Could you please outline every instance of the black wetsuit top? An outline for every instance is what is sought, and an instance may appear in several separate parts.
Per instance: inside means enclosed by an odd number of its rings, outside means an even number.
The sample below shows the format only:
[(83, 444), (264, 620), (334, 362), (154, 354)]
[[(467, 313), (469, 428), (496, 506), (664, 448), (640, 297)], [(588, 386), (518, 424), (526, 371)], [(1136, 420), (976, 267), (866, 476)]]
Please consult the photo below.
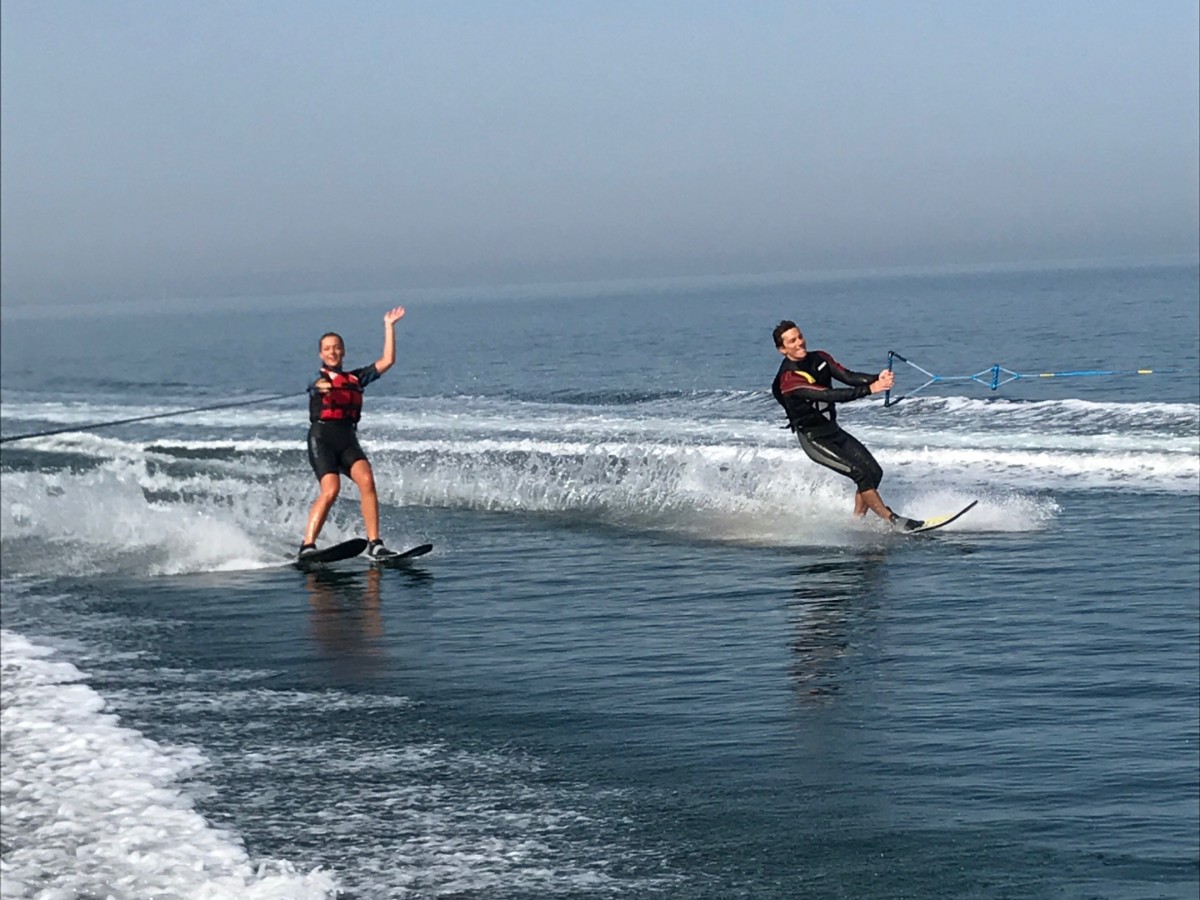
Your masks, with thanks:
[[(836, 421), (836, 403), (859, 399), (870, 394), (870, 386), (879, 375), (851, 371), (843, 367), (824, 351), (810, 351), (803, 360), (795, 361), (785, 357), (772, 384), (772, 394), (784, 409), (792, 430), (811, 436), (833, 434), (838, 428)], [(851, 386), (844, 388), (835, 388), (831, 386), (834, 379)]]
[[(851, 401), (870, 395), (870, 386), (878, 375), (848, 371), (824, 351), (812, 351), (800, 362), (785, 358), (772, 384), (772, 394), (783, 407), (804, 451), (812, 460), (853, 480), (859, 492), (877, 489), (883, 477), (882, 468), (862, 443), (839, 427), (836, 421), (836, 403)], [(831, 388), (834, 379), (851, 386), (844, 388)]]

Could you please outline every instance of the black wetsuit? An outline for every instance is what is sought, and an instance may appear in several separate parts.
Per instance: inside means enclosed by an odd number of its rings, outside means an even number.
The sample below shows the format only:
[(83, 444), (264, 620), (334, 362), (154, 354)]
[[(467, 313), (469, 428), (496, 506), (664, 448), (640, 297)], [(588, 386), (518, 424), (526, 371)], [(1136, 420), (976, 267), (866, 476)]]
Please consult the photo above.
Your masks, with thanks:
[[(803, 450), (814, 461), (852, 479), (860, 492), (877, 489), (882, 479), (882, 468), (863, 444), (836, 424), (836, 403), (852, 401), (870, 395), (870, 386), (879, 376), (847, 370), (824, 351), (812, 351), (800, 362), (785, 358), (773, 382), (772, 392), (787, 414), (790, 428), (796, 433)], [(831, 386), (834, 379), (851, 387), (835, 388)]]
[[(357, 422), (349, 419), (322, 420), (322, 412), (325, 407), (322, 393), (310, 385), (310, 425), (307, 442), (309, 461), (318, 480), (329, 474), (349, 474), (354, 463), (367, 458), (357, 439)], [(380, 377), (373, 363), (367, 367), (345, 371), (358, 380), (359, 387), (364, 387)]]

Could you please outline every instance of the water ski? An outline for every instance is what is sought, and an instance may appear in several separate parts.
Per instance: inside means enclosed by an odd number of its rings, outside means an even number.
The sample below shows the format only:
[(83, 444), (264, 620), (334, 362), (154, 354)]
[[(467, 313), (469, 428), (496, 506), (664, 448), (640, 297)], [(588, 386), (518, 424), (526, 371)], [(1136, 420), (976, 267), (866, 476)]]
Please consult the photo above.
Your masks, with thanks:
[(370, 564), (384, 567), (405, 565), (413, 560), (430, 552), (433, 548), (433, 544), (427, 543), (402, 551), (389, 551), (381, 556), (371, 556), (367, 557)]
[(919, 527), (902, 533), (907, 534), (920, 534), (943, 527), (953, 522), (977, 505), (978, 501), (973, 500), (963, 508), (956, 512), (951, 514), (934, 517), (924, 520), (923, 524)]
[(296, 559), (295, 565), (302, 569), (359, 556), (367, 547), (367, 540), (360, 538), (353, 538)]

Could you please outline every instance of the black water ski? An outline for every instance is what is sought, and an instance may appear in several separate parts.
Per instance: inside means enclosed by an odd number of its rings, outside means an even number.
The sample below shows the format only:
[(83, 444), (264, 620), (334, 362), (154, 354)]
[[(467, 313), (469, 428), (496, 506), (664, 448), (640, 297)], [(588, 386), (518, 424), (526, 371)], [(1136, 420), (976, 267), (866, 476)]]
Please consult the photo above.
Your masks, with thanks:
[(433, 544), (427, 543), (399, 552), (390, 552), (382, 556), (368, 556), (367, 558), (370, 564), (385, 567), (405, 565), (413, 560), (430, 552), (433, 548)]
[(294, 563), (297, 568), (306, 569), (325, 564), (358, 556), (366, 549), (368, 542), (361, 538), (355, 538), (325, 548), (313, 553), (297, 559)]
[(974, 500), (956, 513), (927, 519), (921, 527), (902, 533), (911, 535), (922, 534), (943, 527), (953, 522), (976, 506), (978, 501)]

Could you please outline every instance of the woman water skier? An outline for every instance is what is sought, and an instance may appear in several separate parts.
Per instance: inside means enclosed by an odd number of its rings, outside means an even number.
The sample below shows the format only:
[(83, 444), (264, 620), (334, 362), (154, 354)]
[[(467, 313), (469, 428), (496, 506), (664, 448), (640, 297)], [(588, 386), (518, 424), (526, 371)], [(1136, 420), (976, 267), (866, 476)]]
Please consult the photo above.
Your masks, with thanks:
[(328, 332), (319, 339), (319, 357), (322, 364), (317, 380), (309, 387), (310, 405), (310, 425), (307, 442), (308, 458), (319, 483), (319, 493), (310, 510), (304, 538), (298, 554), (300, 558), (316, 552), (316, 541), (328, 514), (340, 491), (342, 473), (348, 475), (359, 488), (362, 512), (368, 543), (367, 554), (374, 557), (390, 555), (379, 536), (378, 500), (372, 467), (357, 439), (357, 425), (361, 414), (363, 389), (390, 369), (396, 360), (394, 325), (406, 314), (403, 306), (397, 306), (384, 314), (384, 346), (380, 358), (368, 366), (348, 371), (341, 369), (345, 353), (344, 341), (338, 333)]
[[(808, 352), (804, 336), (794, 322), (784, 319), (773, 330), (774, 345), (784, 357), (772, 386), (772, 394), (785, 410), (790, 427), (796, 434), (805, 453), (814, 461), (852, 479), (856, 485), (854, 515), (861, 517), (869, 510), (897, 527), (909, 530), (921, 527), (922, 521), (898, 516), (883, 502), (877, 490), (883, 475), (881, 467), (864, 445), (836, 424), (836, 403), (851, 401), (892, 388), (895, 374), (888, 369), (876, 375), (846, 370), (824, 351)], [(832, 388), (833, 378), (851, 387)]]

